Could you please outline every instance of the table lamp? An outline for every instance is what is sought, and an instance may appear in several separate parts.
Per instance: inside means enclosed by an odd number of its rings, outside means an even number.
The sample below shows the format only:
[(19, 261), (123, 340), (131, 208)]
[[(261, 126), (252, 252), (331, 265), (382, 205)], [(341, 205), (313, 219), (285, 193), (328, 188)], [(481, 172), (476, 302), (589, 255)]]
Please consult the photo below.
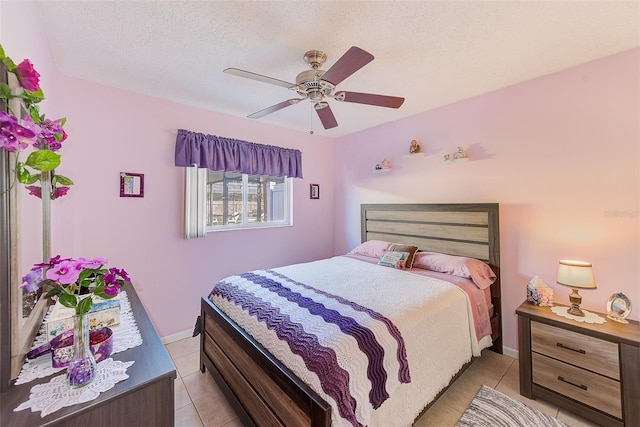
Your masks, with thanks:
[(571, 306), (567, 311), (569, 314), (577, 316), (585, 316), (584, 312), (579, 307), (583, 298), (578, 293), (578, 288), (587, 289), (595, 289), (596, 285), (594, 281), (592, 269), (592, 264), (584, 261), (566, 260), (560, 260), (558, 268), (557, 278), (556, 283), (567, 286), (572, 287), (572, 292), (569, 296)]

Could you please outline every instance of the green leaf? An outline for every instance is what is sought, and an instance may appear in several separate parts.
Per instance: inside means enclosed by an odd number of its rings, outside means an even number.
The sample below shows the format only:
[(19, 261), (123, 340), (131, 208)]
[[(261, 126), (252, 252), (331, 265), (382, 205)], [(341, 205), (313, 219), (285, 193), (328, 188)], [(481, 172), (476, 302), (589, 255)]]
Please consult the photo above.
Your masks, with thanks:
[(25, 163), (32, 168), (43, 172), (50, 171), (54, 169), (60, 165), (60, 155), (51, 151), (42, 149), (33, 152), (29, 155)]
[(57, 182), (61, 184), (66, 186), (73, 185), (73, 181), (67, 177), (60, 175), (56, 175), (57, 179)]
[(101, 285), (97, 285), (94, 289), (94, 294), (102, 298), (107, 299), (112, 298), (104, 292), (104, 286), (102, 283)]
[(11, 97), (11, 90), (8, 84), (4, 83), (0, 83), (0, 97), (7, 99)]
[(7, 67), (8, 70), (12, 72), (16, 67), (16, 65), (13, 60), (9, 57), (5, 56), (2, 61)]
[(77, 307), (76, 308), (76, 314), (78, 315), (83, 314), (89, 312), (92, 307), (93, 303), (93, 301), (91, 297), (85, 297), (79, 302)]
[(59, 295), (61, 291), (57, 288), (51, 288), (45, 295), (45, 299), (49, 299), (54, 296), (57, 295)]
[(41, 174), (33, 174), (35, 175), (30, 175), (26, 181), (23, 181), (21, 177), (20, 181), (21, 183), (28, 184), (32, 184), (40, 180), (41, 178)]
[(4, 61), (6, 57), (5, 52), (1, 44), (0, 45), (0, 61)]
[(45, 98), (44, 94), (41, 88), (37, 89), (39, 90), (33, 92), (27, 91), (25, 91), (27, 97), (31, 102), (36, 103), (40, 102), (41, 101)]
[(79, 281), (82, 281), (88, 278), (93, 272), (93, 271), (89, 269), (85, 269), (84, 271), (83, 269), (79, 275)]
[(29, 172), (24, 166), (24, 164), (20, 163), (19, 162), (16, 166), (16, 170), (18, 178), (19, 181), (24, 184), (28, 183), (29, 180), (31, 176)]
[(37, 105), (31, 105), (29, 108), (29, 114), (33, 122), (36, 123), (36, 124), (41, 122), (39, 114), (39, 110)]
[(74, 308), (78, 305), (76, 296), (65, 293), (61, 293), (59, 296), (59, 302), (66, 307), (70, 308)]

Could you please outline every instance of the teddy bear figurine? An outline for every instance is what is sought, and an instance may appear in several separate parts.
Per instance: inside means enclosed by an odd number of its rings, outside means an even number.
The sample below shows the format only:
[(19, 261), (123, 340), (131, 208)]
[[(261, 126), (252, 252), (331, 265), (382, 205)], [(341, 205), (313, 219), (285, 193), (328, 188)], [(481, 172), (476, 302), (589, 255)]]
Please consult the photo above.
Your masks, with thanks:
[(420, 146), (417, 142), (416, 140), (412, 140), (410, 145), (409, 152), (411, 154), (415, 154), (419, 152), (420, 152)]

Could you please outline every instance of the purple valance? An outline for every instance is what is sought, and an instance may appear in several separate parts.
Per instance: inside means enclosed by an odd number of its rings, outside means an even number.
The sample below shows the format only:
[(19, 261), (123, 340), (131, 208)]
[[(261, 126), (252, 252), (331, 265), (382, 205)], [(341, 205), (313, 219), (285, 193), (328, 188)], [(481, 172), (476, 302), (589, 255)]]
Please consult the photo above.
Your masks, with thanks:
[(297, 178), (302, 178), (302, 168), (301, 151), (243, 141), (235, 139), (197, 133), (179, 129), (176, 137), (175, 158), (175, 165), (186, 167), (196, 165), (201, 168), (238, 172), (253, 175), (282, 176)]

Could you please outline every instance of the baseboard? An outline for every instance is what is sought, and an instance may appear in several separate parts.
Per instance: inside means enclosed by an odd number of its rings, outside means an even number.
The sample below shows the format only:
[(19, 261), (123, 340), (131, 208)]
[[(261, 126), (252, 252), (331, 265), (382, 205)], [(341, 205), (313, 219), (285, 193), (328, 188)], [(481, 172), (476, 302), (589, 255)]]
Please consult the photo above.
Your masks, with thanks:
[(513, 349), (509, 347), (503, 345), (503, 354), (514, 358), (517, 359), (519, 358), (519, 354), (518, 350)]
[(186, 330), (178, 333), (167, 336), (161, 338), (162, 343), (166, 345), (167, 344), (174, 342), (179, 341), (183, 339), (192, 337), (193, 333), (192, 329), (188, 330)]

